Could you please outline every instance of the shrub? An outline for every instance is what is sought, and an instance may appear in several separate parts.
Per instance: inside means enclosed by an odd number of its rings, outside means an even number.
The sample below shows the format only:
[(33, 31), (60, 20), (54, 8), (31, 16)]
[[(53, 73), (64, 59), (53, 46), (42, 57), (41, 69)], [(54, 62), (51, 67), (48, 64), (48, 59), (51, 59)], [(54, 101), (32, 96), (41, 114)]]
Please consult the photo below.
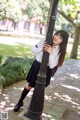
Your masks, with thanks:
[(33, 59), (25, 58), (9, 57), (5, 57), (7, 58), (3, 58), (0, 68), (0, 72), (3, 77), (5, 78), (5, 83), (4, 81), (3, 87), (5, 87), (9, 85), (14, 84), (16, 82), (21, 81), (19, 80), (24, 80), (29, 70), (32, 63)]
[(0, 89), (2, 89), (4, 84), (5, 84), (5, 79), (0, 73)]
[(0, 63), (1, 65), (2, 58), (1, 54), (0, 57)]

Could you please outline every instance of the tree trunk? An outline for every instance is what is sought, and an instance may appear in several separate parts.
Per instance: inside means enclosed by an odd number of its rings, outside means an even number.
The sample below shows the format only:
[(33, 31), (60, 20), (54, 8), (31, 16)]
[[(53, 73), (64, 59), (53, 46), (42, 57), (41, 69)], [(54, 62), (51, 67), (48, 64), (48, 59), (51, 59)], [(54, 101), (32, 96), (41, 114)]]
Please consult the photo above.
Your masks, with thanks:
[(50, 4), (51, 7), (54, 0), (49, 0)]
[(73, 44), (71, 53), (70, 58), (75, 59), (77, 59), (78, 48), (79, 42), (80, 29), (79, 27), (75, 27), (75, 36)]

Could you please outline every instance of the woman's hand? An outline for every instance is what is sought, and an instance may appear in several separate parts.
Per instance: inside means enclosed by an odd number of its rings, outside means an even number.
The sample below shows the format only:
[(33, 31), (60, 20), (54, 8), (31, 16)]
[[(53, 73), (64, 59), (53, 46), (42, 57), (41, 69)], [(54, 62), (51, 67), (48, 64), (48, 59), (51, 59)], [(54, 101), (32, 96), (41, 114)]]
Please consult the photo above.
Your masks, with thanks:
[(45, 43), (44, 42), (43, 50), (49, 53), (50, 54), (54, 53), (53, 52), (53, 48), (49, 45)]

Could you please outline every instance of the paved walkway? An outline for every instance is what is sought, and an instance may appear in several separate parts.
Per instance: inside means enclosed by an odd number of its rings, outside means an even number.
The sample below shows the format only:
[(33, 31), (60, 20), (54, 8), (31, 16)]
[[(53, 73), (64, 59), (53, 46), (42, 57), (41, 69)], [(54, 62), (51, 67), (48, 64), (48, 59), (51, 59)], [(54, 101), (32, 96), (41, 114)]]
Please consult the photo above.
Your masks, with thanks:
[[(24, 33), (20, 32), (15, 32), (17, 33), (13, 32), (12, 32), (7, 34), (10, 34), (14, 35), (15, 33), (15, 36), (21, 35), (19, 36), (23, 36), (25, 37), (12, 37), (0, 36), (0, 44), (2, 44), (15, 45), (21, 43), (21, 44), (34, 45), (38, 42), (43, 39), (45, 39), (45, 36), (44, 35), (36, 34), (32, 33), (34, 34), (28, 32)], [(6, 35), (7, 33), (8, 32), (5, 33)], [(25, 36), (25, 35), (26, 35), (27, 36)]]
[[(52, 79), (51, 80), (51, 84), (45, 90), (45, 100), (43, 114), (43, 120), (80, 120), (80, 60), (69, 60), (64, 63), (63, 67), (59, 68), (54, 78)], [(29, 120), (28, 118), (24, 117), (24, 113), (26, 113), (29, 105), (30, 104), (30, 100), (33, 92), (33, 90), (31, 91), (25, 99), (24, 102), (24, 107), (20, 109), (20, 111), (16, 113), (13, 112), (13, 109), (20, 96), (22, 89), (23, 89), (26, 82), (27, 81), (23, 81), (18, 83), (17, 83), (10, 87), (6, 88), (0, 96), (0, 112), (6, 112), (8, 112), (8, 120)], [(0, 113), (0, 118), (2, 114)]]

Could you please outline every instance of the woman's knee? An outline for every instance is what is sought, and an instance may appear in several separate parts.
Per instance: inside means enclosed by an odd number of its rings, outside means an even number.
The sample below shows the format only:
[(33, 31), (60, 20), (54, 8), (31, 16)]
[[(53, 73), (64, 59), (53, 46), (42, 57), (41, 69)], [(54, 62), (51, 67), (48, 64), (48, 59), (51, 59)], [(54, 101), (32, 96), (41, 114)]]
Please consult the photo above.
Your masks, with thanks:
[(27, 85), (26, 83), (26, 87), (25, 85), (26, 89), (31, 90), (32, 88), (33, 87), (29, 86), (29, 82)]

